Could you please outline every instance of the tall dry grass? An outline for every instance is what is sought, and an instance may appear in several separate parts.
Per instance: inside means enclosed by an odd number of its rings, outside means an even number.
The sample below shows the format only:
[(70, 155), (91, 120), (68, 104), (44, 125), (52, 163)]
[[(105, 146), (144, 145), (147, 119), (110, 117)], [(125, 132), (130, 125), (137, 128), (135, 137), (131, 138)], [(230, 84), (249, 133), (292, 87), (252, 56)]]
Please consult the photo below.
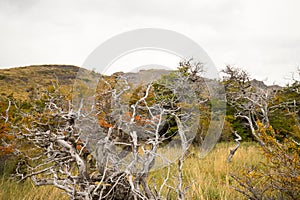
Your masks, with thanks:
[[(230, 163), (227, 162), (227, 157), (231, 148), (235, 147), (235, 143), (221, 143), (216, 145), (213, 151), (204, 158), (202, 159), (198, 158), (198, 149), (194, 147), (191, 148), (184, 163), (183, 174), (184, 179), (183, 180), (185, 187), (189, 187), (186, 194), (186, 199), (213, 200), (216, 200), (246, 199), (241, 194), (232, 189), (232, 186), (237, 186), (236, 184), (230, 176), (230, 173), (237, 173), (241, 170), (245, 169), (245, 167), (252, 165), (256, 165), (264, 159), (263, 155), (260, 153), (258, 144), (252, 143), (242, 143), (241, 146), (236, 153)], [(151, 178), (157, 181), (157, 185), (162, 184), (162, 179), (166, 174), (167, 169), (159, 171), (153, 173)], [(177, 167), (175, 163), (171, 170), (170, 182), (172, 187), (176, 187), (177, 175)], [(171, 199), (176, 199), (176, 192), (170, 192)], [(165, 192), (169, 192), (166, 189)]]
[(68, 196), (63, 193), (63, 191), (56, 188), (52, 186), (46, 186), (36, 187), (33, 183), (32, 181), (28, 180), (24, 182), (20, 183), (15, 182), (17, 181), (1, 178), (0, 183), (0, 199), (3, 200), (56, 200), (65, 200), (69, 199)]
[[(260, 153), (256, 144), (252, 143), (242, 143), (240, 148), (229, 164), (226, 160), (229, 152), (229, 149), (234, 147), (235, 143), (221, 143), (216, 145), (213, 151), (203, 159), (198, 159), (198, 149), (195, 147), (191, 148), (184, 163), (183, 174), (184, 186), (188, 186), (189, 188), (186, 194), (186, 199), (212, 200), (216, 199), (216, 200), (245, 199), (240, 194), (230, 187), (235, 184), (230, 177), (229, 173), (238, 173), (238, 171), (248, 165), (255, 165), (264, 159)], [(5, 178), (0, 178), (0, 199), (7, 200), (40, 200), (45, 199), (50, 200), (65, 199), (69, 199), (62, 191), (51, 186), (47, 186), (37, 187), (29, 180), (22, 183), (16, 183), (16, 181)], [(166, 173), (166, 169), (162, 169), (151, 173), (150, 180), (152, 184), (155, 179), (158, 185), (162, 183), (163, 177)], [(177, 164), (175, 164), (171, 167), (170, 186), (176, 187)], [(170, 199), (176, 199), (176, 195), (175, 192), (170, 192)]]

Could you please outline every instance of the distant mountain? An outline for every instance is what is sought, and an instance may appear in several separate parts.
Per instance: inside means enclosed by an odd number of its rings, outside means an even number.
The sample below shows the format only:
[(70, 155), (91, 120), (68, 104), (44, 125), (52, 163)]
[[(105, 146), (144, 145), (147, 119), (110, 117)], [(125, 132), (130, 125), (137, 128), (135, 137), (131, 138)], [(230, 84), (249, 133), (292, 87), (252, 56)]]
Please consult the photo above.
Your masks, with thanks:
[(137, 72), (135, 72), (123, 73), (125, 77), (126, 77), (128, 81), (134, 85), (140, 84), (141, 83), (145, 84), (149, 83), (154, 80), (158, 80), (163, 75), (164, 75), (168, 74), (172, 72), (172, 70), (156, 69), (148, 69), (146, 70), (141, 70)]
[(274, 91), (274, 92), (282, 89), (284, 87), (282, 87), (278, 85), (269, 85), (271, 86), (266, 85), (263, 81), (259, 81), (259, 80), (254, 79), (252, 80), (251, 81), (252, 86), (267, 90)]

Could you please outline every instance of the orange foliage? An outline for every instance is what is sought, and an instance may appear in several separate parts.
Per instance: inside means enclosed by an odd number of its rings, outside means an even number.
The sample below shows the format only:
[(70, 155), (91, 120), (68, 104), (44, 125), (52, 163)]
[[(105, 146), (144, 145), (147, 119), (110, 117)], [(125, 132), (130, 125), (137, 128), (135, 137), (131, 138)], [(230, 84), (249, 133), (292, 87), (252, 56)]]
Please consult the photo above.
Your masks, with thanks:
[(7, 124), (2, 124), (1, 122), (0, 127), (0, 140), (4, 140), (7, 144), (8, 143), (8, 146), (3, 146), (1, 143), (0, 150), (0, 155), (4, 155), (12, 153), (14, 149), (12, 145), (9, 144), (9, 142), (13, 140), (15, 138), (11, 135), (7, 134), (7, 133), (9, 130), (9, 128)]
[[(151, 124), (151, 121), (157, 122), (160, 117), (161, 116), (157, 115), (154, 117), (150, 119), (145, 118), (138, 115), (137, 114), (134, 118), (134, 120), (136, 123), (136, 124), (141, 126), (147, 124)], [(132, 116), (132, 112), (126, 112), (124, 115), (124, 119), (129, 122), (131, 120)]]
[(135, 116), (135, 121), (139, 121), (144, 120), (139, 116)]
[(108, 122), (103, 119), (100, 119), (98, 122), (98, 123), (101, 127), (108, 128), (113, 127), (113, 125), (108, 123)]
[(8, 146), (6, 147), (0, 146), (0, 153), (3, 155), (5, 155), (13, 153), (14, 149), (13, 146)]
[(81, 151), (84, 153), (88, 153), (89, 152), (87, 148), (85, 147), (84, 146), (84, 145), (80, 139), (77, 141), (76, 148), (76, 150)]
[[(151, 122), (158, 122), (158, 121), (160, 117), (161, 116), (157, 115), (150, 119), (142, 117), (143, 116), (137, 115), (135, 116), (134, 117), (134, 121), (137, 125), (142, 126), (147, 124), (151, 124)], [(113, 127), (113, 124), (108, 123), (104, 118), (103, 114), (104, 113), (100, 114), (97, 116), (101, 119), (98, 120), (98, 124), (102, 127), (104, 128), (108, 128)], [(133, 116), (133, 113), (131, 112), (127, 112), (123, 114), (123, 120), (127, 121), (129, 123)]]

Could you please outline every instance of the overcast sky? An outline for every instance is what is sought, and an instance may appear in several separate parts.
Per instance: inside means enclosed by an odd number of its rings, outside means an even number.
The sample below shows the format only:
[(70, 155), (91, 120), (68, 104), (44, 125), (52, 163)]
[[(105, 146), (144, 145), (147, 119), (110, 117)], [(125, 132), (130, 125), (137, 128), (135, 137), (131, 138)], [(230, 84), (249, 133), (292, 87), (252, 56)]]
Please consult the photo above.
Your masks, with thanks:
[(70, 64), (81, 66), (88, 55), (100, 44), (115, 35), (138, 28), (162, 28), (172, 30), (183, 34), (197, 42), (207, 53), (220, 70), (229, 64), (245, 69), (255, 78), (272, 83), (282, 84), (300, 64), (300, 1), (294, 0), (253, 0), (249, 1), (235, 0), (193, 0), (185, 1), (163, 0), (151, 0), (146, 1), (140, 0), (91, 0), (87, 1), (81, 0), (53, 0), (49, 1), (27, 0), (0, 0), (0, 68), (31, 65), (36, 64)]

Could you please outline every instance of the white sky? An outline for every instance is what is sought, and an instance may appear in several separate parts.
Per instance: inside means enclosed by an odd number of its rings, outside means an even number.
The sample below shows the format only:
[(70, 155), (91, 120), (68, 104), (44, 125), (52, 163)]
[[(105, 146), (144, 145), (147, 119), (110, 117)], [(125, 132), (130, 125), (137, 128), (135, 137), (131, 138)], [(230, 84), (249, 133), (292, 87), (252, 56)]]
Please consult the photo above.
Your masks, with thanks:
[[(253, 0), (249, 1), (243, 0), (193, 0), (187, 1), (159, 0), (105, 0), (53, 0), (49, 1), (27, 0), (0, 0), (0, 68), (31, 65), (36, 64), (70, 64), (81, 66), (89, 54), (100, 44), (115, 35), (138, 28), (160, 28), (172, 30), (183, 34), (195, 41), (204, 49), (214, 62), (219, 70), (229, 64), (246, 69), (255, 79), (264, 80), (268, 77), (267, 83), (281, 84), (287, 81), (285, 78), (290, 76), (300, 64), (300, 1), (294, 0)], [(174, 59), (169, 59), (160, 55), (150, 55), (157, 62), (149, 64), (162, 64), (174, 63)], [(119, 62), (115, 63), (130, 64), (140, 64), (141, 60), (148, 62), (143, 56), (135, 56), (140, 60), (135, 62), (132, 55), (125, 63)]]

